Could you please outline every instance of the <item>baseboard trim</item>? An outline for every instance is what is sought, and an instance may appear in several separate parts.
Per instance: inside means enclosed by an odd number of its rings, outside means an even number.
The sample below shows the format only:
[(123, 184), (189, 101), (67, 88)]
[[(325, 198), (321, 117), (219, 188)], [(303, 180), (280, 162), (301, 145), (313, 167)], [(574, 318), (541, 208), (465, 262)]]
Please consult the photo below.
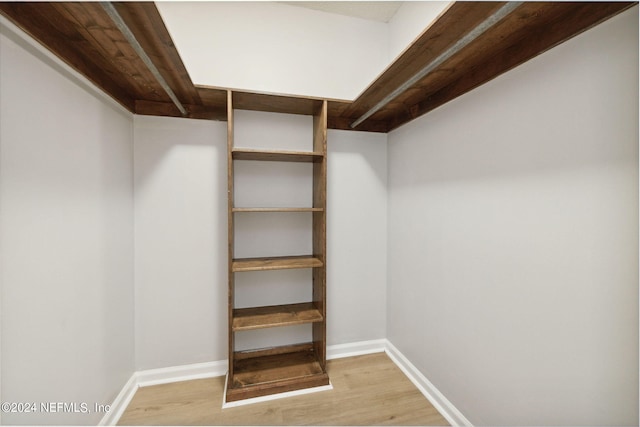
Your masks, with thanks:
[(98, 425), (101, 426), (111, 426), (116, 425), (122, 415), (131, 401), (138, 388), (136, 373), (134, 373), (123, 387), (110, 406), (109, 410), (100, 421)]
[(139, 387), (145, 387), (149, 386), (191, 380), (215, 377), (225, 375), (228, 369), (228, 364), (226, 360), (219, 360), (219, 361), (182, 365), (164, 368), (146, 370), (137, 372), (137, 383)]
[(327, 346), (327, 359), (329, 360), (362, 355), (385, 352), (387, 339), (379, 339), (377, 340), (372, 340)]
[(444, 395), (415, 367), (390, 341), (386, 340), (386, 353), (391, 359), (405, 374), (420, 391), (452, 426), (458, 426), (473, 427), (473, 425)]
[[(472, 423), (422, 374), (393, 344), (386, 339), (381, 339), (327, 346), (327, 360), (336, 359), (361, 355), (385, 352), (421, 392), (452, 426), (474, 427)], [(228, 368), (227, 359), (218, 361), (176, 366), (135, 372), (113, 402), (110, 411), (104, 416), (99, 425), (116, 425), (139, 387), (143, 387), (189, 380), (216, 377), (226, 375)], [(268, 396), (227, 403), (223, 401), (223, 408), (243, 405), (282, 398), (297, 395), (332, 389), (332, 385), (300, 390)]]

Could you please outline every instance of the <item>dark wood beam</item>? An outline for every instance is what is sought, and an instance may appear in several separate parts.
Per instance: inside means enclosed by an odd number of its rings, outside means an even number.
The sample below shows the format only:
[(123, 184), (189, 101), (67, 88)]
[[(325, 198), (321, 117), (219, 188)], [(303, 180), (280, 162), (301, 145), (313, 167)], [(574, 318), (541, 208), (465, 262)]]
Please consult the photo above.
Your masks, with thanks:
[(55, 3), (24, 2), (2, 2), (0, 6), (0, 12), (6, 17), (52, 52), (71, 67), (86, 77), (127, 109), (133, 112), (135, 96), (130, 85), (123, 86), (121, 72), (112, 65), (92, 43), (87, 40), (86, 34), (78, 30), (78, 25), (61, 12)]
[(181, 102), (185, 104), (202, 105), (199, 95), (186, 69), (160, 14), (153, 2), (126, 2), (124, 3), (113, 3), (115, 7), (148, 56), (152, 59), (153, 62)]
[(226, 108), (219, 108), (200, 105), (188, 104), (182, 104), (187, 111), (187, 115), (183, 115), (173, 103), (169, 102), (158, 102), (142, 100), (136, 100), (134, 113), (142, 115), (191, 118), (196, 119), (201, 119), (223, 121), (227, 121), (227, 113)]
[[(506, 17), (395, 98), (357, 127), (361, 131), (388, 132), (481, 85), (555, 46), (633, 6), (638, 2), (525, 2)], [(0, 12), (132, 112), (143, 114), (177, 116), (177, 110), (163, 89), (99, 4), (88, 2), (0, 2)], [(351, 130), (353, 122), (403, 84), (505, 4), (501, 2), (454, 2), (354, 101), (328, 100), (327, 120), (329, 129)], [(181, 103), (188, 107), (189, 117), (221, 120), (227, 104), (227, 88), (195, 87), (156, 7), (152, 2), (121, 2), (114, 6)], [(234, 108), (295, 114), (313, 114), (322, 103), (322, 99), (311, 97), (259, 93), (232, 89)]]
[(393, 90), (402, 85), (426, 65), (451, 46), (473, 28), (490, 16), (502, 6), (505, 2), (455, 2), (448, 7), (435, 22), (425, 29), (407, 49), (374, 81), (363, 92), (342, 114), (342, 117), (356, 119), (364, 114)]
[[(573, 37), (632, 6), (634, 3), (559, 3), (526, 3), (510, 21), (504, 24), (518, 27), (507, 36), (497, 28), (495, 32), (473, 47), (473, 52), (448, 64), (444, 68), (449, 71), (449, 79), (443, 82), (436, 82), (426, 79), (418, 84), (414, 90), (399, 101), (402, 105), (393, 107), (393, 112), (384, 119), (389, 121), (390, 131), (462, 95)], [(531, 16), (540, 19), (540, 23), (531, 22), (527, 25), (518, 25), (514, 20), (531, 20)], [(499, 43), (501, 36), (505, 42)]]
[(259, 93), (243, 91), (233, 91), (233, 102), (234, 108), (246, 110), (265, 111), (280, 113), (312, 115), (321, 108), (323, 100), (318, 98), (284, 95)]
[[(526, 2), (489, 30), (481, 37), (444, 63), (434, 72), (426, 76), (369, 119), (387, 122), (387, 132), (392, 130), (483, 84), (544, 52), (631, 7), (637, 3), (607, 2)], [(476, 3), (456, 3), (456, 4), (474, 11)], [(428, 63), (431, 53), (426, 52), (421, 60), (424, 64)], [(360, 107), (357, 99), (352, 110), (347, 110), (346, 114)], [(451, 7), (440, 19), (445, 19), (452, 9)], [(430, 28), (422, 34), (427, 37)], [(482, 14), (489, 13), (483, 9)], [(390, 85), (388, 91), (394, 90)]]

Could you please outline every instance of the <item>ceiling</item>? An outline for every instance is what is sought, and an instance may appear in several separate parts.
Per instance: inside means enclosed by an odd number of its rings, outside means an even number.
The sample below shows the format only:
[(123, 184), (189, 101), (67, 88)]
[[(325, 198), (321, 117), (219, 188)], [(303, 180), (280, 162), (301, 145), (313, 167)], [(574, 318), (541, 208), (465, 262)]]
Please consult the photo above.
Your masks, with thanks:
[(290, 5), (341, 15), (353, 17), (380, 22), (389, 22), (402, 5), (403, 1), (289, 1), (287, 2), (280, 2)]
[[(328, 100), (328, 126), (334, 129), (388, 132), (483, 84), (530, 59), (633, 6), (637, 2), (535, 2), (515, 3), (493, 2), (454, 2), (377, 78), (353, 101)], [(137, 114), (223, 120), (227, 117), (227, 93), (232, 93), (233, 108), (299, 114), (312, 114), (323, 101), (318, 98), (276, 95), (194, 85), (154, 3), (150, 2), (133, 2), (111, 3), (144, 52), (183, 110), (183, 114), (130, 41), (98, 2), (0, 2), (0, 13), (26, 32), (132, 112)]]

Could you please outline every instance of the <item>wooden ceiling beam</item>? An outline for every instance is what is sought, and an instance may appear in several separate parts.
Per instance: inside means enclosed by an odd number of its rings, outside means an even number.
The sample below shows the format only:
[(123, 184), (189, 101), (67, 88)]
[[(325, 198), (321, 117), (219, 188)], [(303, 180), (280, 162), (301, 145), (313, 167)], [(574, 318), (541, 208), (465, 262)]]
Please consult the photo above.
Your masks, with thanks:
[(372, 108), (393, 90), (406, 82), (440, 54), (453, 45), (467, 33), (485, 20), (503, 6), (505, 2), (454, 2), (428, 27), (360, 94), (350, 107), (342, 112), (341, 117), (355, 119), (361, 116)]
[(442, 66), (448, 77), (440, 81), (426, 77), (413, 88), (414, 93), (408, 93), (389, 108), (386, 117), (382, 114), (378, 116), (378, 120), (388, 120), (388, 132), (460, 96), (539, 55), (544, 52), (631, 7), (635, 3), (609, 2), (605, 3), (539, 2), (527, 2), (502, 25), (508, 29), (498, 27), (484, 39), (468, 47), (468, 52)]
[(445, 50), (441, 52), (413, 75), (394, 89), (387, 92), (385, 96), (350, 125), (351, 128), (355, 128), (366, 120), (405, 92), (413, 87), (426, 76), (438, 69), (444, 63), (467, 47), (501, 21), (521, 5), (521, 2), (507, 2), (472, 29), (457, 40)]
[(186, 117), (187, 112), (181, 102), (176, 96), (173, 90), (168, 84), (160, 72), (139, 43), (135, 36), (112, 4), (108, 2), (100, 2), (101, 6), (135, 52), (142, 61), (155, 80), (169, 97), (181, 114)]
[(144, 50), (148, 55), (179, 98), (184, 104), (203, 105), (198, 93), (190, 77), (167, 29), (162, 18), (153, 2), (116, 2), (112, 3), (132, 32)]
[(175, 104), (168, 102), (158, 102), (142, 100), (135, 100), (135, 105), (134, 114), (143, 115), (173, 117), (182, 117), (186, 118), (225, 121), (227, 120), (227, 114), (226, 107), (212, 107), (200, 105), (188, 104), (183, 105), (187, 114), (183, 114), (178, 109)]
[[(638, 2), (526, 2), (479, 37), (411, 85), (403, 92), (357, 126), (357, 131), (388, 132), (436, 108), (632, 6)], [(89, 2), (34, 3), (0, 2), (0, 12), (132, 112), (143, 114), (174, 116), (179, 112), (129, 43), (98, 4)], [(354, 101), (328, 100), (328, 128), (350, 130), (353, 122), (457, 43), (467, 34), (502, 7), (506, 2), (454, 2)], [(156, 7), (152, 2), (121, 2), (113, 5), (178, 99), (186, 108), (188, 117), (220, 120), (226, 108), (226, 88), (195, 87)], [(258, 93), (233, 89), (235, 108), (296, 114), (312, 114), (322, 100), (310, 97)]]
[(20, 28), (48, 49), (71, 67), (86, 77), (129, 111), (133, 111), (135, 103), (135, 97), (129, 90), (120, 83), (120, 74), (77, 30), (73, 23), (59, 12), (52, 3), (34, 3), (0, 2), (0, 12)]
[(145, 97), (158, 101), (170, 100), (151, 76), (147, 76), (146, 68), (121, 32), (116, 27), (109, 17), (105, 15), (99, 3), (68, 2), (63, 3), (53, 2), (50, 4), (70, 23), (74, 26), (75, 30), (98, 55), (91, 58), (94, 62), (104, 62), (106, 66), (101, 67), (101, 71), (113, 73), (116, 77), (118, 84), (135, 98), (139, 98), (143, 93)]

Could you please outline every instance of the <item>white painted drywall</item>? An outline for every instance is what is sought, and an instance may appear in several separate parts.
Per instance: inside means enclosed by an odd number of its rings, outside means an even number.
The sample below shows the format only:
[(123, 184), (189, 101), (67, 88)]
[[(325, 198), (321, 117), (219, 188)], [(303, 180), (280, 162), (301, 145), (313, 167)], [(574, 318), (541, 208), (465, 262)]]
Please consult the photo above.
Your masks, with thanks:
[(388, 23), (389, 29), (389, 63), (392, 63), (395, 58), (399, 55), (421, 34), (427, 29), (436, 18), (448, 8), (451, 2), (443, 1), (404, 1), (402, 5), (393, 17)]
[[(94, 404), (110, 404), (134, 371), (133, 296), (133, 237), (132, 116), (94, 92), (85, 80), (77, 80), (69, 69), (26, 41), (27, 37), (4, 21), (0, 38), (0, 200), (2, 210), (0, 215), (2, 350), (2, 402), (31, 402), (37, 404), (35, 413), (4, 413), (1, 421), (6, 424), (97, 424), (105, 414), (94, 412)], [(39, 404), (51, 403), (61, 412), (46, 412)], [(57, 402), (75, 405), (65, 409), (55, 406)], [(75, 412), (82, 409), (87, 405), (88, 414)]]
[(134, 121), (135, 147), (135, 222), (136, 368), (139, 370), (226, 359), (226, 287), (227, 275), (226, 240), (226, 122), (154, 117), (136, 116)]
[(192, 79), (196, 84), (331, 98), (354, 99), (388, 63), (388, 24), (297, 7), (275, 2), (158, 2), (157, 6)]
[(638, 417), (638, 6), (389, 134), (389, 228), (388, 339), (399, 348), (474, 425), (637, 425)]
[[(225, 359), (227, 354), (227, 292), (226, 123), (164, 118), (135, 117), (136, 317), (137, 370)], [(385, 338), (386, 246), (386, 135), (332, 131), (329, 135), (328, 224), (328, 344)], [(311, 206), (311, 165), (275, 162), (269, 163), (236, 161), (236, 206)], [(310, 213), (237, 213), (236, 217), (236, 257), (303, 254), (311, 252)], [(311, 150), (311, 118), (307, 116), (276, 114), (236, 110), (235, 142), (238, 147), (280, 148), (294, 150)], [(311, 276), (309, 270), (236, 273), (236, 303), (238, 307), (308, 301), (311, 297)], [(237, 350), (310, 340), (310, 329), (305, 326), (237, 333)]]
[(406, 1), (388, 23), (379, 22), (303, 8), (276, 2), (158, 2), (157, 6), (178, 49), (192, 79), (196, 84), (268, 92), (314, 96), (322, 98), (355, 99), (415, 38), (421, 34), (450, 3), (445, 1)]
[(361, 132), (330, 130), (328, 136), (327, 241), (327, 290), (328, 294), (327, 335), (328, 344), (333, 345), (382, 338), (386, 337), (386, 290), (387, 267), (386, 257), (387, 237), (386, 233), (387, 213), (387, 135)]

